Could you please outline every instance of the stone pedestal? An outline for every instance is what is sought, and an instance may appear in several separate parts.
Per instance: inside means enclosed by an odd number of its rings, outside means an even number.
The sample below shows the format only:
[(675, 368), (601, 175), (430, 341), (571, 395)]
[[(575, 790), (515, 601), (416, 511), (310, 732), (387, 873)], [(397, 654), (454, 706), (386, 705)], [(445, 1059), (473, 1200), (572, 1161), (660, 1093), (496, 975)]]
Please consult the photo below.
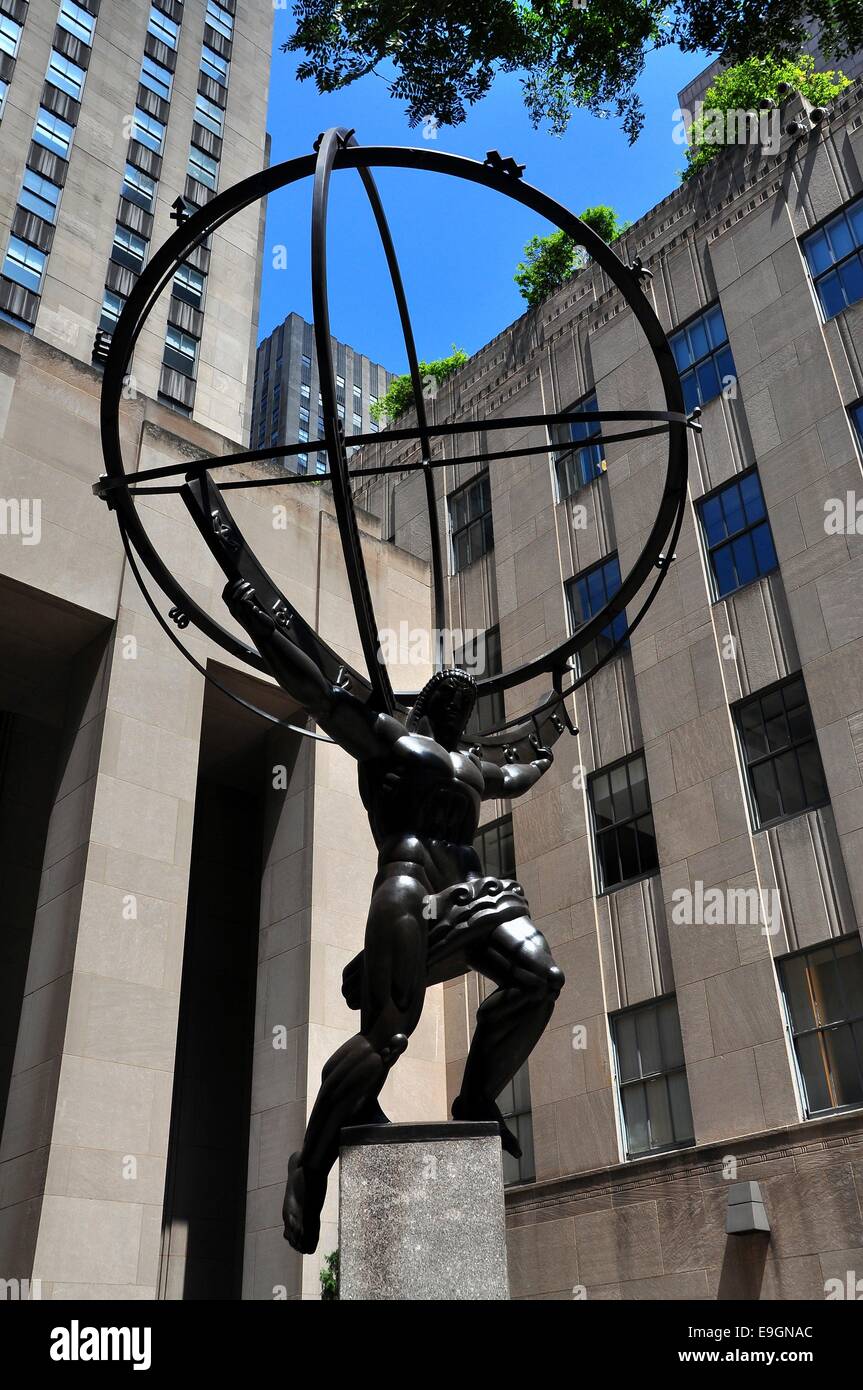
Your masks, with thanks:
[(345, 1300), (508, 1300), (501, 1147), (498, 1127), (493, 1123), (453, 1122), (352, 1127), (342, 1130), (340, 1160), (340, 1299)]

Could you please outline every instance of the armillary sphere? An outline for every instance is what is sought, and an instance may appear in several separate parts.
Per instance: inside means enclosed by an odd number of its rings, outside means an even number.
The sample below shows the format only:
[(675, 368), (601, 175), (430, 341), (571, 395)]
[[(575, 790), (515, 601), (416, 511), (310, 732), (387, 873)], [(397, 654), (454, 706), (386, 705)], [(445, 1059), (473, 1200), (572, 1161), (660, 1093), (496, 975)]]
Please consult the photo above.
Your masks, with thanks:
[[(142, 565), (169, 603), (168, 617), (181, 629), (192, 623), (222, 649), (259, 671), (266, 670), (258, 653), (203, 610), (162, 560), (144, 527), (134, 499), (142, 495), (179, 493), (213, 554), (229, 576), (247, 580), (281, 627), (318, 665), (328, 679), (389, 714), (405, 717), (416, 693), (394, 693), (380, 646), (352, 497), (351, 479), (389, 472), (423, 471), (428, 505), (435, 622), (439, 632), (446, 626), (442, 550), (433, 469), (444, 466), (550, 454), (549, 445), (446, 457), (434, 447), (447, 436), (494, 435), (496, 430), (580, 423), (616, 427), (601, 434), (605, 444), (665, 433), (669, 439), (662, 497), (650, 533), (632, 568), (604, 607), (549, 653), (477, 682), (478, 696), (512, 690), (545, 674), (552, 688), (529, 712), (474, 735), (469, 743), (491, 762), (530, 760), (530, 736), (549, 747), (565, 729), (575, 732), (564, 700), (623, 647), (649, 608), (670, 566), (686, 506), (687, 429), (700, 427), (685, 411), (679, 376), (668, 340), (640, 285), (647, 273), (638, 261), (629, 266), (580, 218), (523, 179), (523, 167), (492, 150), (484, 163), (429, 148), (359, 147), (351, 130), (333, 129), (320, 136), (312, 152), (259, 172), (218, 195), (190, 216), (178, 213), (179, 226), (142, 272), (121, 314), (106, 355), (101, 405), (101, 438), (106, 472), (93, 489), (115, 513), (129, 562), (159, 623), (204, 676), (214, 679), (183, 646), (143, 581)], [(633, 312), (651, 348), (665, 397), (665, 411), (566, 411), (478, 421), (430, 422), (427, 416), (415, 342), (396, 253), (372, 171), (381, 168), (408, 169), (465, 180), (517, 201), (568, 234), (606, 272)], [(324, 426), (323, 439), (128, 472), (123, 461), (119, 413), (124, 383), (136, 342), (156, 301), (188, 256), (233, 215), (277, 190), (307, 178), (312, 179), (311, 260), (314, 326)], [(417, 439), (422, 458), (414, 465), (369, 466), (350, 467), (344, 429), (338, 417), (327, 282), (327, 213), (332, 171), (356, 170), (365, 188), (384, 249), (403, 332), (416, 409), (416, 424), (352, 437), (351, 446)], [(224, 495), (237, 488), (289, 486), (306, 480), (297, 473), (217, 480), (234, 466), (315, 451), (326, 452), (329, 467), (320, 477), (330, 482), (367, 674), (356, 671), (327, 644), (272, 581), (249, 548), (229, 511)], [(573, 659), (606, 631), (652, 578), (637, 613), (584, 673)], [(301, 727), (298, 732), (321, 738), (326, 736)]]

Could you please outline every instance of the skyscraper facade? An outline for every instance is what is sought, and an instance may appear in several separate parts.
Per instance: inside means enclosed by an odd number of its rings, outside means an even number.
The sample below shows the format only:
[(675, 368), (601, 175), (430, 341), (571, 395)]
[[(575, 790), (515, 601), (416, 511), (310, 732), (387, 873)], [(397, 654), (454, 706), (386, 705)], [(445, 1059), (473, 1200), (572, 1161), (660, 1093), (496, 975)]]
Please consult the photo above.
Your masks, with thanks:
[[(249, 444), (253, 449), (314, 441), (323, 437), (323, 422), (320, 416), (321, 402), (313, 326), (294, 312), (258, 346), (255, 366), (253, 406)], [(337, 408), (349, 447), (351, 436), (376, 432), (379, 427), (370, 410), (385, 395), (393, 374), (350, 346), (332, 338), (332, 350), (336, 379)], [(287, 469), (301, 474), (326, 472), (326, 454), (311, 447), (283, 460)]]
[[(246, 5), (227, 0), (4, 0), (0, 14), (0, 312), (8, 321), (86, 362), (109, 340), (126, 299), (151, 252), (175, 230), (178, 215), (204, 205), (216, 192), (265, 164), (267, 86), (273, 13), (268, 5)], [(251, 206), (195, 250), (160, 299), (137, 347), (128, 388), (159, 400), (237, 441), (246, 437), (251, 388), (249, 326), (256, 309), (263, 220), (260, 205)]]

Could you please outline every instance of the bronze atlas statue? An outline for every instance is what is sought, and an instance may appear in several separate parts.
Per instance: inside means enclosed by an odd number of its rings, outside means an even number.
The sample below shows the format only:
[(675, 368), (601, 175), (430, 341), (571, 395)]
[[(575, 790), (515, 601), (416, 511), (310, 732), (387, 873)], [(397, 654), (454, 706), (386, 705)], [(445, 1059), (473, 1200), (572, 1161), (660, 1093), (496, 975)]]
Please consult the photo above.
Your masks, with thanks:
[[(565, 979), (531, 918), (520, 883), (487, 875), (474, 847), (483, 800), (516, 798), (534, 786), (552, 764), (551, 744), (573, 725), (566, 700), (620, 649), (646, 612), (672, 562), (686, 502), (687, 431), (698, 423), (685, 413), (679, 378), (667, 339), (641, 286), (650, 275), (638, 261), (628, 266), (581, 220), (523, 180), (523, 167), (493, 151), (482, 163), (432, 150), (358, 146), (351, 131), (333, 130), (319, 137), (313, 152), (256, 174), (189, 215), (179, 209), (177, 230), (151, 260), (130, 295), (111, 340), (99, 336), (95, 356), (106, 363), (101, 407), (105, 474), (93, 489), (115, 511), (129, 563), (159, 624), (208, 680), (219, 683), (186, 649), (175, 631), (194, 623), (205, 635), (256, 670), (272, 676), (310, 718), (296, 733), (337, 743), (357, 761), (359, 788), (379, 857), (362, 952), (344, 969), (343, 994), (360, 1015), (359, 1030), (327, 1061), (301, 1149), (290, 1157), (284, 1213), (286, 1239), (306, 1254), (316, 1249), (328, 1174), (338, 1155), (341, 1130), (348, 1125), (389, 1123), (378, 1102), (383, 1084), (420, 1020), (426, 988), (474, 968), (497, 986), (481, 1005), (453, 1118), (497, 1122), (504, 1148), (518, 1157), (519, 1144), (498, 1110), (497, 1097), (530, 1054), (548, 1022)], [(665, 484), (650, 534), (629, 573), (604, 607), (554, 650), (512, 670), (478, 680), (462, 669), (440, 666), (421, 691), (394, 694), (379, 641), (352, 498), (352, 479), (387, 470), (364, 464), (361, 445), (416, 438), (421, 460), (400, 471), (422, 470), (426, 487), (436, 628), (445, 628), (443, 565), (434, 469), (459, 463), (486, 464), (502, 458), (549, 458), (549, 442), (513, 451), (442, 455), (440, 441), (505, 428), (581, 424), (635, 425), (602, 434), (604, 444), (663, 433), (669, 438)], [(376, 167), (408, 168), (460, 178), (517, 200), (562, 229), (596, 261), (627, 302), (651, 347), (666, 408), (660, 411), (570, 411), (483, 421), (429, 421), (398, 263), (372, 171)], [(157, 298), (181, 265), (232, 215), (261, 198), (306, 176), (313, 180), (311, 231), (312, 290), (324, 433), (320, 440), (126, 472), (121, 448), (120, 402), (135, 343)], [(339, 415), (332, 357), (326, 267), (328, 197), (333, 170), (356, 170), (370, 199), (390, 272), (414, 390), (416, 424), (351, 438), (351, 460)], [(271, 460), (316, 450), (324, 452), (367, 672), (354, 671), (312, 628), (259, 564), (228, 510), (224, 494), (235, 488), (287, 486), (305, 481), (297, 472), (274, 473)], [(178, 493), (227, 578), (224, 601), (249, 641), (224, 628), (187, 593), (156, 551), (135, 497)], [(465, 733), (478, 697), (516, 689), (543, 675), (552, 687), (530, 712), (469, 736)], [(265, 463), (259, 476), (213, 477), (239, 463)], [(168, 620), (143, 581), (142, 564), (170, 604)], [(573, 662), (589, 648), (595, 656), (588, 669)], [(637, 609), (627, 622), (613, 623), (630, 603)]]

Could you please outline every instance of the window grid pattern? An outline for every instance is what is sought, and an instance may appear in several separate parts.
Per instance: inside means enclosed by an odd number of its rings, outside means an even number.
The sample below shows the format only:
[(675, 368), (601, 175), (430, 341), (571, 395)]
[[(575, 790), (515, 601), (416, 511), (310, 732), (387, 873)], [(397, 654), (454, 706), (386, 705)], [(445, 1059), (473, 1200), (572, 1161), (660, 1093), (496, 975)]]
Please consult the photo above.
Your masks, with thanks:
[(812, 1116), (863, 1104), (863, 953), (859, 935), (837, 939), (781, 959), (778, 964), (790, 1030), (808, 1115)]
[[(568, 581), (566, 588), (571, 626), (573, 634), (600, 611), (620, 588), (621, 580), (618, 556), (614, 554)], [(578, 665), (580, 673), (591, 670), (610, 648), (624, 636), (627, 628), (626, 613), (622, 612), (613, 618), (610, 624), (578, 654)], [(621, 650), (629, 649), (627, 643)]]
[(86, 74), (85, 70), (57, 51), (52, 48), (46, 75), (46, 81), (57, 88), (75, 99), (80, 101), (83, 91)]
[(61, 0), (57, 21), (58, 26), (64, 29), (87, 46), (91, 46), (96, 26), (96, 18), (73, 0)]
[(23, 26), (6, 14), (0, 14), (0, 50), (12, 58), (17, 58)]
[(587, 784), (592, 814), (598, 878), (598, 891), (602, 893), (652, 873), (659, 867), (644, 755), (640, 752), (591, 775)]
[(627, 1158), (689, 1146), (694, 1143), (694, 1132), (676, 998), (666, 998), (613, 1015), (611, 1023)]
[(827, 787), (803, 679), (796, 676), (783, 683), (748, 698), (735, 707), (735, 719), (746, 769), (750, 798), (758, 829), (824, 804), (828, 801)]
[(493, 549), (493, 528), (489, 474), (485, 472), (449, 496), (449, 511), (452, 535), (453, 573), (457, 574)]
[(171, 72), (148, 55), (144, 54), (139, 80), (142, 85), (165, 101), (170, 101), (172, 92), (173, 78)]
[(154, 37), (170, 48), (176, 50), (178, 44), (179, 30), (179, 25), (157, 6), (151, 7), (148, 23), (148, 32)]
[[(560, 500), (565, 500), (605, 472), (606, 465), (601, 437), (601, 423), (597, 422), (575, 422), (560, 429), (562, 437), (556, 442), (566, 444), (565, 451), (555, 455), (555, 466)], [(574, 411), (598, 411), (597, 395), (591, 392), (570, 408)]]
[(670, 343), (681, 379), (685, 409), (688, 413), (698, 406), (703, 406), (719, 396), (731, 379), (736, 379), (736, 372), (721, 307), (715, 305), (698, 316), (670, 337)]
[[(454, 654), (454, 664), (465, 668), (479, 679), (500, 674), (502, 669), (500, 634), (499, 628), (495, 626), (478, 635)], [(464, 735), (469, 738), (485, 730), (497, 727), (505, 721), (505, 698), (503, 691), (479, 696)]]
[(3, 276), (36, 294), (40, 293), (47, 257), (42, 251), (24, 241), (19, 236), (11, 235), (2, 269)]
[[(42, 291), (48, 255), (41, 247), (19, 236), (10, 236), (0, 274), (37, 295)], [(28, 167), (24, 172), (17, 204), (49, 225), (56, 224), (62, 189), (60, 185)], [(65, 160), (69, 160), (76, 126), (40, 105), (35, 121), (32, 138), (34, 143)], [(87, 74), (85, 69), (52, 47), (48, 59), (46, 82), (78, 103), (82, 97)], [(57, 25), (87, 47), (92, 45), (97, 18), (73, 0), (61, 0), (57, 16)], [(0, 16), (0, 49), (14, 58), (17, 54), (23, 26), (4, 14)], [(36, 324), (34, 310), (29, 326)], [(39, 237), (37, 230), (30, 235)]]
[(715, 597), (722, 597), (775, 570), (778, 562), (758, 476), (754, 469), (729, 482), (698, 504), (698, 510), (707, 550)]
[(802, 239), (803, 247), (816, 292), (826, 319), (831, 319), (863, 298), (863, 197), (859, 197)]

